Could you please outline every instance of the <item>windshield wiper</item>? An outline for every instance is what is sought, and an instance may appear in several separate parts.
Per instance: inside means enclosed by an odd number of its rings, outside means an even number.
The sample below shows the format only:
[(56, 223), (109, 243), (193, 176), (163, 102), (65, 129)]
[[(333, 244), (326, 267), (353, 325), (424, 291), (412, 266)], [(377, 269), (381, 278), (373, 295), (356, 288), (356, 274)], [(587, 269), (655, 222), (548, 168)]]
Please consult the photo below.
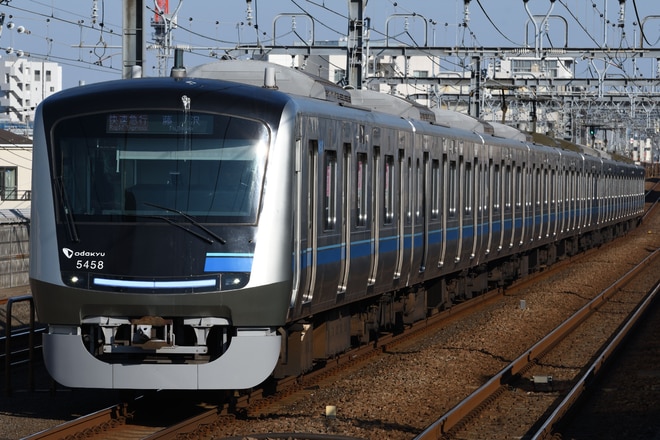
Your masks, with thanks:
[(69, 234), (69, 237), (72, 242), (79, 242), (80, 240), (75, 223), (66, 191), (62, 176), (55, 179), (56, 186), (63, 206), (64, 216), (66, 220), (67, 230)]
[[(215, 233), (207, 228), (192, 217), (184, 212), (178, 209), (166, 207), (148, 202), (143, 202), (145, 205), (166, 211), (173, 212), (180, 215), (215, 239), (222, 244), (226, 244), (226, 241)], [(181, 225), (165, 217), (159, 216), (150, 216), (150, 217), (164, 220), (173, 225), (179, 227), (200, 238), (206, 240), (209, 244), (213, 244), (213, 240)]]

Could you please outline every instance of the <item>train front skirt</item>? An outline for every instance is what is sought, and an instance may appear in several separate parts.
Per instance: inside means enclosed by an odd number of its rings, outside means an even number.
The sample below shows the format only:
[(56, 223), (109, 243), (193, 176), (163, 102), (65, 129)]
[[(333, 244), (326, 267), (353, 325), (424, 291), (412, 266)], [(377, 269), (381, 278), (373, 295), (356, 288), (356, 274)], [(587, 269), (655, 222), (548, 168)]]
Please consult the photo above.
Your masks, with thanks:
[(48, 334), (43, 336), (43, 350), (45, 363), (51, 376), (62, 385), (83, 388), (132, 389), (241, 389), (257, 386), (271, 374), (278, 360), (281, 346), (281, 336), (272, 328), (238, 328), (226, 352), (218, 358), (210, 362), (201, 364), (112, 364), (101, 361), (90, 354), (83, 344), (80, 327), (50, 325)]

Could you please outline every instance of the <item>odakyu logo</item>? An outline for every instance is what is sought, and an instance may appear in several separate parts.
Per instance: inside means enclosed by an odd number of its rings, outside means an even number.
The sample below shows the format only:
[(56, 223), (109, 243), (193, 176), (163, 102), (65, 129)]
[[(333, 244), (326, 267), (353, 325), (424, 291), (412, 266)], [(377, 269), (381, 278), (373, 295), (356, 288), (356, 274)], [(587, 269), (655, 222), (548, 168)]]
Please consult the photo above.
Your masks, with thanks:
[(74, 251), (68, 248), (62, 248), (62, 251), (66, 258), (70, 259), (74, 257), (105, 257), (105, 252), (101, 252), (79, 251)]

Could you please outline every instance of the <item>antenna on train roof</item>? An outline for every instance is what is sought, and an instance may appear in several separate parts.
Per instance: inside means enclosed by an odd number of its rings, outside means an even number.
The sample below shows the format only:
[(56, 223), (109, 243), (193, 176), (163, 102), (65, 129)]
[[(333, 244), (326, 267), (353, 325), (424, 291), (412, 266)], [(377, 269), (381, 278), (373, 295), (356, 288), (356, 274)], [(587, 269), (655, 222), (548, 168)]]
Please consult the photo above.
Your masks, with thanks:
[(277, 89), (276, 76), (276, 71), (275, 67), (269, 66), (264, 69), (264, 83), (263, 88)]
[(183, 62), (183, 49), (179, 48), (175, 48), (174, 64), (171, 70), (170, 76), (177, 79), (186, 77), (186, 69)]

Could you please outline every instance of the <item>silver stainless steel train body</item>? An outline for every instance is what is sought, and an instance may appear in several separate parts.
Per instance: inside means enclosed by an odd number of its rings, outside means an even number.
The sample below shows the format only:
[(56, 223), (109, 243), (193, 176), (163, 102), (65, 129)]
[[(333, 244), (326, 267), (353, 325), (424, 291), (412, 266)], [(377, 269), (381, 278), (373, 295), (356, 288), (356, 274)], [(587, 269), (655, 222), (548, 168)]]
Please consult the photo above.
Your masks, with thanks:
[(372, 338), (383, 326), (422, 319), (429, 313), (484, 290), (490, 282), (521, 274), (538, 260), (548, 262), (590, 241), (596, 244), (630, 228), (643, 209), (643, 173), (641, 168), (589, 154), (535, 145), (517, 131), (516, 138), (499, 136), (506, 128), (472, 121), (470, 130), (441, 124), (443, 114), (369, 92), (350, 92), (295, 71), (254, 61), (243, 63), (225, 61), (194, 69), (187, 77), (125, 80), (69, 89), (46, 100), (37, 110), (35, 124), (30, 279), (40, 321), (50, 325), (44, 340), (44, 359), (53, 379), (72, 387), (135, 389), (240, 389), (255, 386), (275, 372), (276, 376), (299, 374), (320, 360)]

